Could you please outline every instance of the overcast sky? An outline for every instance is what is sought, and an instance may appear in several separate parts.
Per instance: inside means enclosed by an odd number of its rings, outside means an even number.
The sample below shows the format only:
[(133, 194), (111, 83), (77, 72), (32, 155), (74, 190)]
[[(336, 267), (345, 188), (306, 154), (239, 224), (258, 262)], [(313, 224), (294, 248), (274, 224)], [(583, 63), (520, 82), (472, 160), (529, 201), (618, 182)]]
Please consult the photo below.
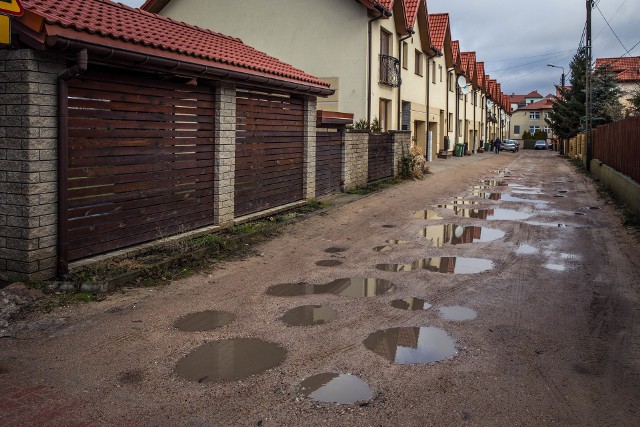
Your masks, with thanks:
[[(460, 40), (462, 51), (475, 51), (479, 61), (484, 61), (486, 71), (501, 83), (503, 92), (525, 94), (537, 89), (542, 95), (555, 92), (554, 85), (559, 84), (562, 70), (548, 67), (547, 64), (562, 66), (569, 72), (569, 63), (581, 40), (586, 20), (586, 0), (426, 0), (429, 13), (450, 13), (453, 38)], [(596, 0), (597, 7), (593, 11), (593, 57), (618, 57), (625, 54), (625, 49), (631, 49), (631, 56), (640, 56), (640, 0)], [(124, 3), (138, 8), (145, 0), (119, 0)], [(606, 23), (605, 17), (619, 38), (620, 42)]]

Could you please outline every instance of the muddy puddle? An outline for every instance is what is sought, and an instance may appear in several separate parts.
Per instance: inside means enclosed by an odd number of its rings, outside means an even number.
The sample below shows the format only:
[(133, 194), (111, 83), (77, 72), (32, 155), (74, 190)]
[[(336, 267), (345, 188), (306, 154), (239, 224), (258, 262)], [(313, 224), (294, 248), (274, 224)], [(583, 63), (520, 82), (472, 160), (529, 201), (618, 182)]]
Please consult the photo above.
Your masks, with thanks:
[(421, 311), (426, 310), (432, 307), (432, 305), (422, 299), (413, 297), (407, 297), (409, 298), (399, 299), (391, 301), (390, 305), (395, 308), (410, 311)]
[(379, 252), (388, 252), (392, 250), (392, 247), (388, 245), (383, 245), (385, 246), (378, 246), (373, 248), (374, 251)]
[(395, 228), (398, 226), (390, 224), (386, 224), (381, 226), (383, 227), (381, 228), (386, 228), (388, 229)]
[(526, 244), (522, 244), (517, 248), (516, 252), (517, 254), (524, 255), (535, 254), (539, 252), (539, 249), (533, 246)]
[(338, 266), (343, 264), (343, 262), (338, 260), (333, 260), (329, 259), (331, 260), (322, 260), (318, 261), (315, 263), (317, 266), (326, 267), (333, 267)]
[(287, 284), (280, 284), (272, 286), (266, 291), (267, 295), (284, 297), (293, 296), (328, 294), (353, 298), (362, 298), (373, 297), (392, 293), (395, 289), (395, 285), (389, 281), (383, 279), (371, 278), (341, 278), (326, 284), (311, 284), (307, 283)]
[(471, 226), (464, 226), (453, 224), (445, 224), (443, 225), (429, 226), (420, 231), (420, 235), (426, 238), (431, 242), (431, 246), (437, 247), (441, 247), (447, 244), (457, 245), (457, 244), (480, 243), (490, 242), (505, 237), (505, 232), (501, 230), (483, 227)]
[(238, 338), (209, 342), (199, 347), (177, 362), (175, 370), (180, 377), (188, 380), (200, 382), (217, 382), (229, 380), (240, 380), (276, 367), (282, 363), (286, 355), (286, 350), (276, 344), (253, 338)]
[(525, 220), (533, 216), (532, 214), (511, 209), (498, 208), (492, 209), (465, 209), (455, 208), (454, 213), (459, 216), (469, 218), (487, 220)]
[(550, 203), (546, 200), (536, 199), (531, 199), (522, 197), (518, 197), (507, 193), (494, 193), (478, 192), (474, 194), (473, 192), (474, 196), (485, 199), (499, 201), (519, 203), (529, 203), (543, 205)]
[(505, 187), (510, 186), (510, 183), (505, 180), (498, 180), (488, 179), (486, 180), (481, 180), (479, 185), (490, 187), (501, 187), (501, 186)]
[(477, 316), (477, 312), (470, 308), (459, 306), (447, 306), (439, 308), (439, 313), (442, 318), (446, 320), (453, 321), (466, 321), (475, 319)]
[(409, 244), (410, 242), (411, 241), (401, 240), (388, 240), (384, 243), (386, 243), (390, 245), (400, 245)]
[(572, 226), (572, 225), (561, 223), (550, 222), (548, 223), (536, 221), (526, 221), (525, 223), (529, 225), (548, 227), (567, 228)]
[(443, 218), (439, 216), (438, 212), (430, 210), (423, 210), (421, 211), (415, 212), (412, 216), (412, 218), (416, 219), (433, 220), (439, 220)]
[(451, 257), (431, 257), (433, 258), (421, 259), (408, 264), (377, 264), (376, 268), (383, 271), (392, 272), (404, 272), (416, 270), (427, 270), (433, 272), (449, 274), (475, 274), (485, 272), (494, 268), (494, 264), (492, 260), (477, 258)]
[(377, 331), (368, 336), (363, 342), (366, 348), (394, 363), (401, 364), (426, 364), (438, 362), (457, 355), (457, 351), (454, 340), (442, 329), (431, 327), (405, 327), (403, 328), (393, 328)]
[(325, 249), (325, 251), (323, 252), (330, 253), (338, 253), (345, 252), (349, 249), (345, 247), (332, 247)]
[(190, 332), (205, 331), (209, 331), (225, 325), (233, 321), (236, 317), (231, 313), (220, 311), (204, 311), (202, 312), (192, 313), (180, 318), (174, 322), (174, 327), (181, 331)]
[(368, 401), (372, 396), (372, 392), (368, 385), (357, 376), (349, 374), (327, 373), (322, 373), (308, 378), (301, 382), (298, 390), (299, 394), (319, 402), (343, 404), (350, 404), (362, 401)]
[(307, 305), (303, 306), (297, 307), (286, 312), (280, 319), (289, 326), (311, 326), (320, 325), (336, 319), (337, 313), (335, 310), (328, 307), (317, 305)]
[(568, 268), (566, 266), (562, 264), (554, 263), (550, 262), (543, 265), (546, 269), (554, 271), (564, 271)]

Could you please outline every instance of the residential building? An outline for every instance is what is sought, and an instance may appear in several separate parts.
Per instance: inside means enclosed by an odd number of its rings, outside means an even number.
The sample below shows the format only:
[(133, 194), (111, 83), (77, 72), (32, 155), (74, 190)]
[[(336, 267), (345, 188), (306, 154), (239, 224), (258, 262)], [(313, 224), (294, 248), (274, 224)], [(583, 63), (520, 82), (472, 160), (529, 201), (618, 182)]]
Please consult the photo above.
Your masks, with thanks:
[(527, 131), (533, 133), (537, 130), (543, 130), (547, 132), (548, 138), (553, 138), (553, 134), (549, 124), (545, 121), (549, 118), (549, 113), (552, 108), (552, 98), (545, 98), (542, 100), (529, 104), (524, 107), (520, 108), (512, 113), (511, 122), (511, 138), (517, 140), (522, 140), (523, 133)]
[(615, 79), (621, 91), (621, 96), (620, 100), (624, 107), (630, 106), (629, 99), (634, 91), (640, 89), (640, 56), (635, 57), (605, 58), (596, 58), (595, 70), (598, 71), (608, 68), (611, 72), (615, 74)]
[(527, 105), (544, 99), (545, 97), (540, 94), (535, 90), (527, 94), (520, 95), (513, 93), (510, 96), (511, 100), (510, 104), (513, 111), (514, 111)]

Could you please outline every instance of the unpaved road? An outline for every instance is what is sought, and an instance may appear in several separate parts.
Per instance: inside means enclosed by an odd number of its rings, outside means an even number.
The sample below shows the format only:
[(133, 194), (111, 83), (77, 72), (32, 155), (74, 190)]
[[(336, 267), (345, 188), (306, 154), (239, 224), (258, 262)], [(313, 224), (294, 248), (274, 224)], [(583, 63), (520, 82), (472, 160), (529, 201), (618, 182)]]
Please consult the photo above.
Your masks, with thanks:
[[(620, 213), (599, 196), (591, 182), (550, 151), (497, 155), (374, 194), (287, 228), (283, 235), (257, 248), (255, 257), (219, 265), (207, 272), (158, 288), (129, 290), (108, 297), (105, 301), (55, 311), (25, 323), (16, 338), (0, 338), (0, 424), (7, 426), (56, 425), (217, 425), (381, 425), (385, 426), (466, 425), (613, 425), (640, 425), (640, 252), (637, 235), (621, 226)], [(287, 350), (282, 365), (240, 381), (204, 382), (184, 380), (175, 373), (176, 362), (203, 343), (238, 337), (262, 338)], [(398, 365), (365, 348), (363, 341), (373, 332), (387, 327), (415, 327), (442, 328), (455, 342), (457, 355), (434, 364)], [(266, 295), (267, 287), (283, 283), (328, 283), (336, 278), (374, 277), (391, 281), (397, 286), (393, 294), (358, 299), (328, 294), (282, 297)], [(327, 372), (357, 374), (372, 390), (371, 400), (349, 405), (322, 403), (297, 395), (299, 382), (313, 375)], [(379, 263), (410, 263), (419, 259), (441, 256), (491, 259), (495, 268), (481, 273), (460, 275), (421, 270), (392, 272), (374, 268)], [(504, 237), (490, 242), (433, 247), (420, 233), (425, 226), (440, 224), (488, 227), (506, 232)], [(236, 315), (236, 320), (214, 331), (184, 333), (172, 327), (177, 318), (200, 310), (226, 310)], [(306, 304), (325, 305), (337, 311), (337, 318), (327, 324), (309, 327), (291, 327), (278, 320), (289, 309)], [(490, 219), (460, 217), (451, 209), (434, 208), (461, 196), (481, 203), (464, 207), (516, 210), (519, 220), (492, 219), (513, 211), (495, 211)], [(439, 310), (447, 305), (473, 308), (478, 317), (464, 321), (444, 320)], [(433, 305), (428, 310), (406, 311), (391, 307), (391, 300), (418, 296)], [(442, 219), (414, 219), (411, 214), (422, 209), (434, 209)], [(510, 185), (473, 190), (481, 179), (498, 179)], [(372, 250), (389, 239), (408, 241), (380, 253)], [(320, 267), (314, 263), (328, 259), (342, 261), (337, 267)], [(344, 252), (326, 253), (325, 249), (343, 247)], [(481, 193), (501, 193), (500, 200)], [(500, 178), (499, 170), (509, 170), (508, 177)]]

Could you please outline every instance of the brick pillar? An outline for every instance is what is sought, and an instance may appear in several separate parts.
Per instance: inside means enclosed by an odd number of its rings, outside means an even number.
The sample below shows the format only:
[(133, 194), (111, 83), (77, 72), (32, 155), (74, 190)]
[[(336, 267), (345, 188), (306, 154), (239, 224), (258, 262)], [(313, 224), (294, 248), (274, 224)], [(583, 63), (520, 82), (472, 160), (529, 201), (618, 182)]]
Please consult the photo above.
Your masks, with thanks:
[(316, 135), (317, 113), (317, 102), (315, 97), (306, 97), (304, 103), (304, 156), (303, 183), (303, 199), (310, 199), (314, 198), (316, 193)]
[(234, 218), (235, 163), (236, 117), (236, 88), (234, 84), (220, 83), (215, 86), (215, 165), (214, 192), (215, 224), (222, 225), (232, 223)]
[(27, 49), (15, 50), (0, 50), (0, 280), (5, 281), (49, 279), (54, 276), (56, 267), (57, 221), (57, 75), (66, 68), (65, 62), (55, 55)]
[(366, 185), (368, 181), (368, 151), (369, 131), (349, 131), (344, 133), (344, 190), (347, 191)]
[(398, 176), (399, 172), (400, 162), (403, 156), (410, 156), (411, 138), (411, 131), (390, 131), (393, 143), (393, 173), (394, 177)]

